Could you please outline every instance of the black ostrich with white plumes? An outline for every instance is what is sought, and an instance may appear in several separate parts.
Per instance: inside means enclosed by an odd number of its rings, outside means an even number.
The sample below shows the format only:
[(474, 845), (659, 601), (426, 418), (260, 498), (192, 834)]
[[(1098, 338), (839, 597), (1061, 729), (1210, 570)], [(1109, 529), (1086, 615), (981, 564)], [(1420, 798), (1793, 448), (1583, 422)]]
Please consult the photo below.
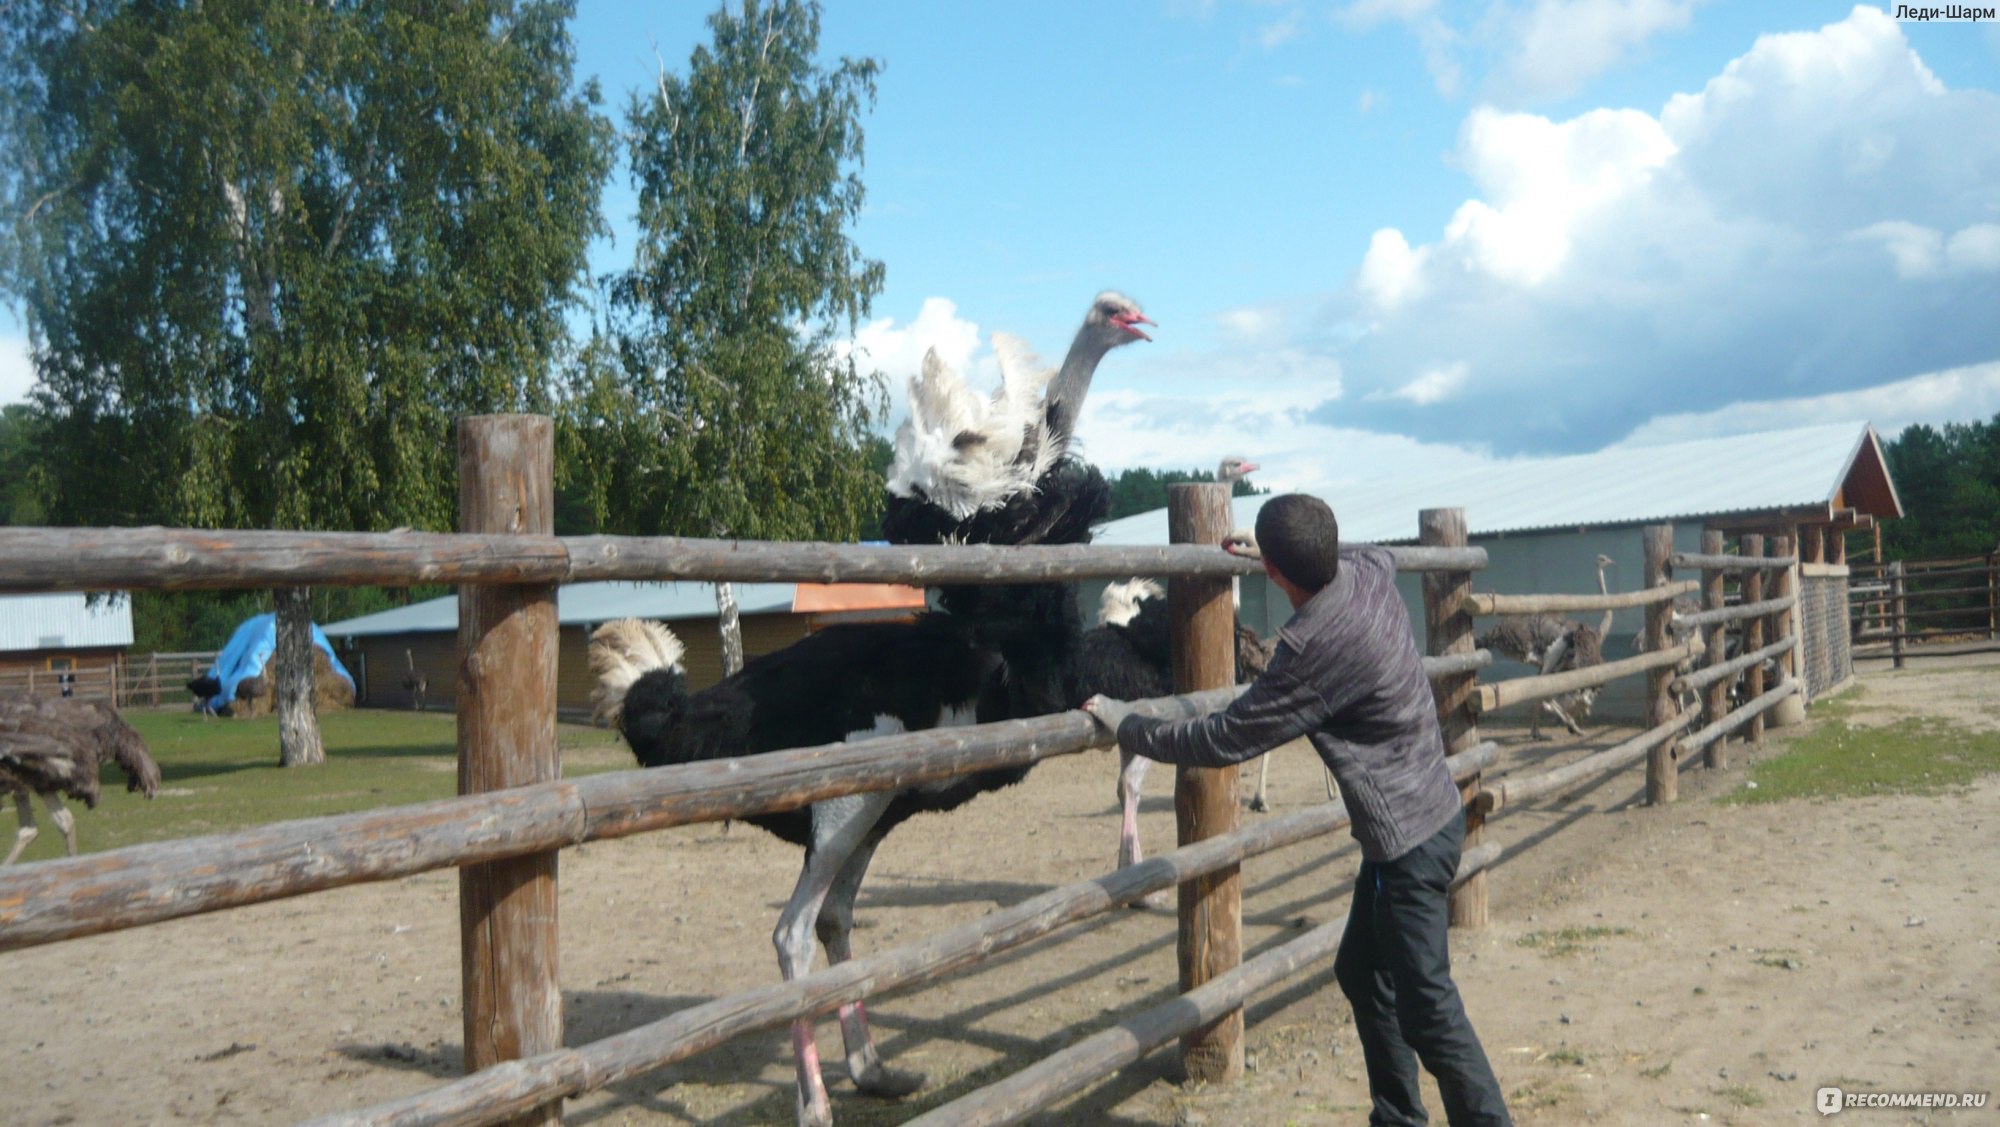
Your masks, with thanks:
[[(837, 625), (746, 663), (741, 671), (698, 693), (688, 689), (680, 644), (664, 626), (632, 620), (607, 623), (592, 638), (599, 716), (616, 725), (643, 765), (661, 766), (857, 740), (910, 731), (1047, 715), (1075, 706), (1083, 629), (1073, 584), (954, 585), (938, 590), (937, 608), (910, 622)], [(1059, 373), (1041, 368), (1017, 343), (997, 340), (1004, 386), (991, 400), (973, 393), (932, 352), (910, 388), (911, 417), (897, 433), (884, 532), (894, 544), (1083, 544), (1109, 509), (1109, 489), (1097, 469), (1069, 455), (1070, 431), (1098, 361), (1114, 347), (1147, 337), (1135, 325), (1150, 323), (1130, 300), (1110, 292), (1095, 299)], [(894, 826), (918, 813), (946, 811), (1025, 778), (1026, 767), (991, 771), (896, 791), (843, 797), (798, 810), (743, 819), (805, 849), (804, 867), (772, 936), (786, 980), (810, 971), (817, 937), (833, 963), (848, 959), (854, 901), (873, 852)], [(925, 1078), (881, 1065), (860, 1003), (839, 1012), (850, 1076), (865, 1093), (896, 1098), (921, 1088)], [(799, 1124), (824, 1127), (832, 1120), (811, 1020), (793, 1023)]]

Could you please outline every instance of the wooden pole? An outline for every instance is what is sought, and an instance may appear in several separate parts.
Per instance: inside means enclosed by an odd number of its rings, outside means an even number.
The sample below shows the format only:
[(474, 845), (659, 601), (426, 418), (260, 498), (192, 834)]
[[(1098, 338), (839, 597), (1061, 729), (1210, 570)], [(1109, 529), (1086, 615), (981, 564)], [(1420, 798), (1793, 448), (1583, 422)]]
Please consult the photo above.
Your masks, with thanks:
[[(1671, 803), (1677, 799), (1676, 740), (1667, 739), (1652, 748), (1648, 755), (1647, 799), (1650, 806)], [(1644, 562), (1643, 577), (1645, 587), (1664, 586), (1671, 582), (1670, 557), (1673, 551), (1673, 529), (1670, 524), (1647, 526), (1643, 533)], [(1678, 708), (1669, 686), (1674, 675), (1672, 667), (1662, 666), (1647, 672), (1648, 701), (1647, 728), (1656, 729), (1677, 719)], [(1671, 603), (1654, 603), (1645, 610), (1645, 638), (1648, 651), (1665, 651), (1669, 646)]]
[[(1226, 687), (1235, 681), (1235, 638), (1230, 582), (1216, 579), (1172, 579), (1168, 588), (1176, 694)], [(1241, 870), (1233, 866), (1179, 886), (1179, 959), (1181, 992), (1186, 993), (1235, 969), (1241, 961)], [(1185, 846), (1236, 830), (1238, 814), (1238, 768), (1177, 768), (1175, 798), (1179, 844)], [(1229, 485), (1214, 483), (1173, 484), (1169, 491), (1169, 543), (1219, 546), (1234, 528)], [(1243, 1076), (1243, 1015), (1238, 1007), (1182, 1037), (1182, 1061), (1189, 1080), (1208, 1082), (1232, 1081)]]
[[(1723, 609), (1725, 572), (1717, 569), (1705, 569), (1702, 573), (1702, 604), (1705, 610)], [(1708, 628), (1705, 636), (1706, 648), (1703, 665), (1712, 668), (1726, 661), (1726, 624), (1718, 622)], [(1711, 721), (1722, 716), (1727, 710), (1728, 683), (1722, 679), (1706, 688), (1703, 714)], [(1706, 749), (1704, 760), (1707, 768), (1720, 770), (1727, 767), (1726, 741), (1718, 739)], [(1719, 556), (1724, 553), (1724, 533), (1711, 527), (1703, 532), (1702, 551), (1706, 555)]]
[(1905, 581), (1903, 561), (1891, 561), (1889, 573), (1891, 604), (1892, 650), (1893, 668), (1901, 670), (1905, 663), (1905, 638), (1907, 630)]
[(1987, 560), (1988, 632), (1989, 640), (2000, 635), (2000, 553), (1989, 553)]
[[(1467, 604), (1472, 582), (1471, 571), (1428, 572), (1422, 577), (1426, 634), (1426, 654), (1437, 657), (1470, 653), (1475, 649), (1473, 616)], [(1474, 697), (1478, 677), (1476, 671), (1432, 680), (1446, 756), (1455, 754), (1479, 743)], [(1450, 924), (1455, 927), (1484, 927), (1489, 921), (1489, 890), (1486, 874), (1479, 872), (1448, 894)], [(1420, 542), (1427, 547), (1465, 547), (1468, 542), (1468, 525), (1462, 508), (1426, 509), (1419, 513)], [(1465, 850), (1483, 845), (1484, 813), (1468, 801), (1483, 789), (1482, 776), (1475, 775), (1461, 783), (1461, 796), (1466, 805)]]
[[(1741, 651), (1748, 652), (1760, 649), (1765, 645), (1765, 619), (1762, 615), (1743, 620)], [(1764, 601), (1765, 571), (1747, 571), (1742, 581), (1742, 604), (1746, 606)], [(1766, 688), (1763, 668), (1760, 663), (1745, 672), (1747, 695), (1753, 698), (1761, 696)], [(1746, 557), (1761, 557), (1765, 555), (1764, 536), (1757, 534), (1745, 534), (1740, 541), (1740, 553)], [(1748, 729), (1748, 742), (1761, 745), (1763, 741), (1764, 715), (1760, 713), (1751, 719)]]
[[(558, 623), (555, 584), (463, 586), (460, 591), (458, 734), (459, 793), (471, 795), (557, 780), (561, 774), (556, 738)], [(563, 1045), (557, 923), (557, 851), (467, 865), (460, 869), (464, 1058), (467, 1072), (557, 1049)], [(540, 416), (492, 415), (463, 418), (458, 427), (461, 531), (546, 536), (553, 528), (553, 420)], [(549, 1102), (509, 1121), (517, 1125), (561, 1123), (561, 1102)]]
[[(1778, 682), (1795, 681), (1800, 685), (1799, 693), (1770, 714), (1773, 726), (1783, 727), (1803, 722), (1805, 705), (1809, 702), (1799, 659), (1803, 651), (1804, 637), (1803, 598), (1797, 598), (1790, 609), (1772, 616), (1765, 629), (1764, 640), (1770, 642), (1789, 637), (1799, 638), (1802, 645), (1785, 650), (1778, 658)], [(1802, 583), (1796, 567), (1770, 572), (1768, 594), (1771, 599), (1783, 599), (1803, 594)], [(1781, 536), (1770, 541), (1769, 550), (1773, 556), (1787, 556), (1793, 551), (1793, 542)], [(1745, 645), (1744, 652), (1763, 648)]]

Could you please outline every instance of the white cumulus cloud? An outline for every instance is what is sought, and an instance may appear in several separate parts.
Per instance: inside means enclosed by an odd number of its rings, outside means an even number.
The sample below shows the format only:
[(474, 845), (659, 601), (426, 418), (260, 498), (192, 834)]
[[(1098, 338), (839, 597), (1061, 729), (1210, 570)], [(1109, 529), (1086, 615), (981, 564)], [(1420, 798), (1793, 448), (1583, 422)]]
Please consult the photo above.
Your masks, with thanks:
[(1911, 424), (1986, 421), (2000, 414), (2000, 362), (1990, 362), (1919, 375), (1869, 388), (1804, 397), (1732, 403), (1718, 410), (1663, 415), (1647, 422), (1631, 434), (1624, 445), (1651, 445), (1711, 437), (1856, 420), (1868, 421), (1889, 438)]
[[(1992, 312), (2000, 305), (2000, 96), (1988, 89), (1947, 90), (1917, 55), (1893, 19), (1865, 6), (1819, 30), (1763, 36), (1698, 89), (1672, 96), (1658, 111), (1595, 109), (1560, 118), (1481, 107), (1467, 115), (1453, 159), (1474, 190), (1427, 238), (1413, 225), (1376, 231), (1346, 287), (1331, 299), (1321, 347), (1340, 361), (1349, 396), (1315, 410), (1316, 421), (1465, 442), (1491, 441), (1502, 454), (1594, 450), (1660, 415), (1702, 414), (1747, 397), (1769, 402), (1856, 391), (1903, 377), (2000, 359)], [(1479, 375), (1438, 399), (1424, 380), (1445, 355)]]
[(1660, 32), (1687, 27), (1692, 16), (1692, 0), (1540, 0), (1523, 11), (1513, 12), (1499, 22), (1505, 35), (1504, 57), (1495, 80), (1498, 89), (1516, 98), (1529, 99), (1568, 96), (1583, 88), (1589, 81), (1616, 67), (1630, 52)]

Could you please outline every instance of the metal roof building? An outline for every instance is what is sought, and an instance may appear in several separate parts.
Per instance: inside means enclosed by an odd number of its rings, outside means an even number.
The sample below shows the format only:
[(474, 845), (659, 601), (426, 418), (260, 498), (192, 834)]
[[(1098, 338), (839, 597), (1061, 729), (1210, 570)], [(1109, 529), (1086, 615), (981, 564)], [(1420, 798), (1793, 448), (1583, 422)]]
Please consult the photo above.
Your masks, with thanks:
[[(1390, 543), (1414, 543), (1418, 513), (1426, 508), (1463, 507), (1473, 538), (1523, 533), (1637, 526), (1667, 521), (1730, 524), (1842, 524), (1866, 528), (1873, 520), (1844, 518), (1901, 516), (1902, 512), (1875, 431), (1863, 421), (1650, 446), (1620, 446), (1589, 454), (1508, 462), (1478, 470), (1366, 483), (1325, 498), (1336, 510), (1344, 540)], [(1167, 542), (1166, 510), (1160, 509), (1103, 525), (1094, 542), (1108, 544), (1157, 544)], [(1237, 527), (1251, 527), (1267, 496), (1235, 498)]]
[[(1471, 471), (1372, 482), (1324, 495), (1338, 517), (1343, 541), (1414, 543), (1420, 510), (1463, 508), (1472, 541), (1487, 548), (1490, 565), (1473, 579), (1478, 590), (1511, 593), (1592, 592), (1598, 587), (1597, 557), (1610, 556), (1605, 585), (1616, 592), (1642, 584), (1641, 526), (1671, 522), (1678, 551), (1698, 552), (1703, 528), (1789, 536), (1802, 544), (1805, 563), (1797, 576), (1809, 690), (1816, 694), (1841, 682), (1847, 658), (1844, 545), (1828, 538), (1903, 514), (1878, 436), (1868, 423), (1852, 422), (1649, 446), (1622, 446), (1584, 455), (1507, 462)], [(1272, 632), (1290, 616), (1290, 608), (1261, 576), (1241, 584), (1242, 617), (1262, 633)], [(1107, 523), (1095, 538), (1102, 544), (1163, 544), (1169, 539), (1164, 508)], [(1615, 614), (1605, 648), (1608, 659), (1630, 655), (1642, 612), (1629, 610)], [(1642, 711), (1637, 689), (1617, 684), (1599, 701), (1599, 714), (1627, 717)], [(1233, 499), (1235, 526), (1250, 529), (1268, 495)], [(1422, 595), (1414, 576), (1399, 580), (1418, 636), (1422, 636)], [(1520, 667), (1495, 666), (1486, 679), (1519, 675)], [(1086, 590), (1086, 606), (1093, 606), (1099, 583)], [(1828, 544), (1824, 563), (1816, 549)]]
[(90, 696), (111, 696), (124, 650), (134, 642), (130, 598), (103, 599), (93, 606), (82, 592), (0, 596), (0, 697), (65, 690)]

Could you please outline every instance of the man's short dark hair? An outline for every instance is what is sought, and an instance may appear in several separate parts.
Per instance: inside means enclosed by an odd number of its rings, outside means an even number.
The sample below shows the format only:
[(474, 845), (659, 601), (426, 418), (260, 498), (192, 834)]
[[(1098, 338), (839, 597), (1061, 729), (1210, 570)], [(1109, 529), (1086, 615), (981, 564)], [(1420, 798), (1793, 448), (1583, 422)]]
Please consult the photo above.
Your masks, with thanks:
[(1275, 497), (1262, 506), (1257, 516), (1255, 532), (1262, 557), (1289, 581), (1305, 591), (1316, 592), (1334, 580), (1339, 569), (1337, 520), (1330, 506), (1318, 497), (1295, 493)]

